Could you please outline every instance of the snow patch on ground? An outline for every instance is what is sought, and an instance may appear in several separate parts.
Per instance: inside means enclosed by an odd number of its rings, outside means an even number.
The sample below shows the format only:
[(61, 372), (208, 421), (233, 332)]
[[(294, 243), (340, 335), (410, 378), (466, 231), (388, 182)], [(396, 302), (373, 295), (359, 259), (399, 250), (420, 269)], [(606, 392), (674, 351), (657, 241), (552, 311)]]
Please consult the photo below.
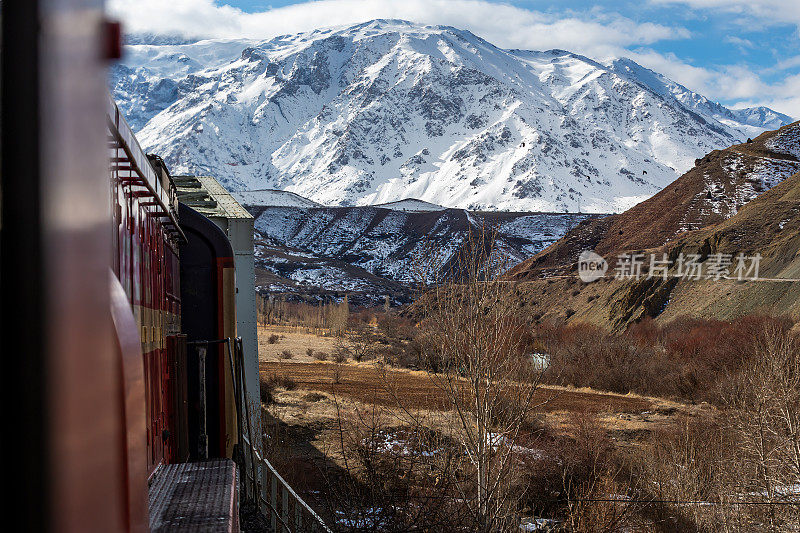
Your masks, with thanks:
[(780, 154), (790, 155), (800, 160), (800, 122), (787, 128), (778, 135), (767, 141), (764, 145), (769, 149)]
[(291, 192), (272, 189), (242, 191), (231, 193), (240, 204), (250, 206), (292, 207), (299, 207), (306, 208), (321, 207), (321, 205), (311, 200)]

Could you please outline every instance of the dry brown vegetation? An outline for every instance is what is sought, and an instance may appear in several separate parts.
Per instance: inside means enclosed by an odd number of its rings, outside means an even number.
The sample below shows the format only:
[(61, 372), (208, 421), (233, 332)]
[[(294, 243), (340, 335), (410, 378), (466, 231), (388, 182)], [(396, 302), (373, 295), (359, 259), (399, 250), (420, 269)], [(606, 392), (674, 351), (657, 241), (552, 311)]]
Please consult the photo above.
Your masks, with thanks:
[(257, 314), (259, 327), (279, 326), (302, 327), (309, 331), (339, 336), (343, 335), (346, 331), (350, 313), (347, 295), (340, 301), (333, 301), (321, 302), (317, 305), (312, 305), (305, 303), (289, 302), (280, 298), (274, 298), (269, 296), (257, 295)]
[[(268, 454), (339, 531), (428, 531), (511, 532), (537, 519), (552, 531), (783, 531), (800, 529), (797, 487), (800, 483), (800, 348), (793, 334), (791, 319), (755, 316), (726, 321), (683, 318), (664, 325), (645, 318), (618, 335), (586, 324), (541, 321), (532, 324), (520, 319), (515, 285), (495, 281), (493, 255), (483, 248), (470, 252), (482, 260), (458, 266), (458, 280), (431, 286), (407, 318), (381, 310), (349, 312), (344, 329), (316, 329), (320, 336), (291, 330), (304, 325), (271, 327), (287, 328), (261, 363)], [(300, 336), (325, 340), (322, 348), (314, 341), (303, 348)], [(287, 361), (280, 358), (281, 349), (300, 354)], [(298, 317), (313, 312), (297, 306)], [(332, 353), (331, 363), (316, 354)]]
[(714, 531), (797, 531), (800, 527), (800, 462), (800, 433), (797, 426), (800, 407), (800, 345), (797, 338), (775, 328), (767, 328), (761, 335), (749, 364), (727, 383), (720, 399), (721, 409), (713, 424), (689, 424), (668, 435), (661, 435), (631, 459), (630, 463), (639, 481), (635, 486), (638, 497), (655, 501), (647, 507), (651, 518), (667, 530)]
[[(798, 526), (796, 508), (778, 503), (793, 498), (786, 490), (800, 474), (797, 469), (798, 350), (790, 335), (775, 330), (762, 333), (753, 361), (716, 394), (719, 409), (694, 412), (686, 407), (646, 398), (592, 392), (539, 388), (540, 395), (553, 390), (554, 398), (540, 407), (546, 418), (533, 417), (517, 445), (533, 451), (518, 457), (524, 467), (524, 491), (519, 484), (519, 511), (525, 515), (557, 519), (565, 530), (722, 531), (785, 531)], [(421, 508), (416, 498), (430, 498), (431, 478), (408, 476), (415, 469), (441, 478), (441, 474), (424, 454), (420, 457), (386, 447), (387, 434), (406, 433), (411, 441), (457, 439), (445, 430), (444, 420), (429, 413), (446, 407), (445, 397), (423, 372), (383, 369), (371, 364), (331, 364), (263, 363), (261, 372), (277, 389), (277, 404), (294, 423), (290, 427), (316, 427), (325, 419), (327, 436), (319, 446), (328, 459), (315, 466), (316, 487), (331, 495), (329, 482), (336, 485), (336, 500), (323, 503), (332, 509), (345, 501), (344, 496), (363, 505), (348, 507), (364, 521), (389, 502), (395, 502), (391, 517), (380, 511), (380, 521), (395, 522), (397, 532), (418, 523), (437, 524), (435, 516), (450, 515), (464, 521), (468, 510), (426, 500), (431, 507)], [(672, 414), (660, 424), (652, 424), (625, 447), (613, 438), (607, 420), (660, 412)], [(398, 416), (396, 391), (403, 391), (405, 407), (426, 415), (423, 425)], [(280, 372), (292, 375), (294, 392), (281, 392)], [(344, 454), (351, 454), (346, 469), (341, 463)], [(307, 391), (322, 391), (309, 401)], [(337, 436), (339, 423), (345, 429), (343, 438)], [(608, 499), (609, 494), (622, 501), (586, 501)], [(322, 409), (325, 416), (308, 416)], [(371, 477), (362, 477), (368, 465)], [(464, 474), (465, 464), (455, 470)]]
[(547, 382), (565, 385), (584, 386), (621, 393), (634, 392), (647, 395), (695, 401), (706, 401), (719, 404), (721, 392), (744, 367), (753, 363), (766, 334), (773, 330), (786, 334), (794, 323), (787, 318), (774, 318), (762, 316), (748, 316), (730, 322), (684, 318), (662, 326), (651, 319), (646, 319), (631, 326), (623, 335), (613, 335), (597, 327), (581, 324), (562, 326), (541, 325), (531, 331), (529, 340), (532, 351), (545, 351), (551, 356), (550, 368), (545, 377)]
[[(699, 409), (646, 397), (543, 386), (536, 391), (537, 414), (532, 412), (515, 441), (518, 475), (509, 477), (507, 489), (515, 491), (515, 510), (521, 516), (547, 517), (565, 531), (785, 531), (799, 528), (795, 493), (787, 491), (800, 480), (798, 413), (800, 409), (800, 351), (785, 319), (753, 317), (736, 322), (692, 321), (669, 328), (645, 322), (619, 338), (607, 338), (592, 329), (551, 330), (550, 335), (530, 335), (524, 342), (543, 350), (545, 342), (557, 342), (572, 355), (585, 351), (581, 363), (594, 362), (590, 372), (575, 361), (571, 375), (577, 383), (586, 375), (605, 384), (623, 383), (626, 370), (630, 382), (674, 396), (712, 401), (718, 408)], [(316, 503), (331, 511), (345, 507), (353, 511), (339, 525), (376, 525), (387, 531), (426, 531), (426, 525), (448, 532), (447, 517), (469, 525), (476, 516), (453, 495), (469, 486), (465, 480), (474, 478), (460, 442), (447, 417), (431, 414), (448, 410), (448, 397), (424, 371), (393, 369), (371, 363), (355, 364), (262, 362), (262, 372), (286, 415), (303, 405), (290, 426), (325, 423), (325, 438), (318, 445), (323, 457), (314, 468), (315, 487), (330, 498)], [(649, 355), (660, 352), (668, 354), (650, 370), (639, 369), (646, 356), (608, 367), (599, 353), (613, 354), (620, 346)], [(657, 368), (669, 362), (691, 363), (673, 383)], [(635, 431), (616, 431), (612, 425), (633, 417), (640, 422)], [(282, 392), (281, 375), (291, 376), (290, 392)], [(434, 462), (425, 447), (435, 446), (441, 453)], [(655, 415), (667, 413), (656, 423), (643, 423)], [(551, 372), (558, 366), (558, 356), (553, 355)], [(302, 423), (311, 412), (324, 413)], [(404, 410), (414, 411), (415, 417), (402, 416)], [(692, 387), (675, 387), (675, 383), (690, 383)]]

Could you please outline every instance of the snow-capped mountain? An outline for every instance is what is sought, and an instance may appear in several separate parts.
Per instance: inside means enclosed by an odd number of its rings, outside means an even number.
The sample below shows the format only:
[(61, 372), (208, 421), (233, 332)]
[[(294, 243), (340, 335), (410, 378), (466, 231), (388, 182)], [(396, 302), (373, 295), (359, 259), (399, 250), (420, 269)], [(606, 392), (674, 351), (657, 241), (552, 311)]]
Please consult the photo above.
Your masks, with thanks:
[(241, 191), (231, 193), (241, 205), (279, 207), (296, 207), (305, 208), (324, 207), (306, 198), (291, 192), (271, 189), (263, 190)]
[(625, 58), (603, 64), (560, 49), (542, 52), (500, 49), (469, 32), (445, 26), (428, 26), (401, 21), (379, 21), (279, 37), (266, 41), (208, 40), (186, 43), (141, 39), (126, 47), (127, 57), (113, 69), (111, 83), (115, 96), (146, 150), (161, 154), (175, 172), (212, 174), (233, 190), (277, 189), (295, 192), (325, 205), (361, 205), (391, 202), (411, 197), (435, 204), (474, 209), (492, 208), (525, 211), (609, 212), (624, 209), (662, 189), (709, 151), (744, 140), (791, 120), (764, 107), (732, 111)]

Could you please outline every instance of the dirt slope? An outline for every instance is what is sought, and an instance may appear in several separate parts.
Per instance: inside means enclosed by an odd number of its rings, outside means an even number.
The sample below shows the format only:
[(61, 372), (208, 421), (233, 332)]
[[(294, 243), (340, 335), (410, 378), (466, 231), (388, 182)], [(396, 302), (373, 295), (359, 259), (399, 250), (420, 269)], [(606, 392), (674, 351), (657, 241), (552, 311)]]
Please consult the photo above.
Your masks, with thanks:
[[(631, 322), (648, 315), (665, 322), (684, 315), (725, 319), (756, 313), (800, 317), (800, 282), (774, 281), (769, 279), (800, 279), (800, 172), (783, 179), (779, 171), (761, 174), (762, 182), (775, 185), (745, 204), (725, 203), (714, 198), (732, 200), (732, 193), (709, 197), (707, 193), (700, 194), (700, 176), (709, 175), (733, 158), (752, 163), (751, 169), (777, 160), (773, 168), (800, 168), (796, 154), (800, 155), (800, 122), (764, 135), (753, 142), (710, 154), (692, 170), (658, 195), (622, 214), (582, 224), (556, 243), (513, 271), (511, 278), (523, 282), (518, 285), (519, 304), (535, 322), (550, 319), (593, 323), (612, 330), (624, 329)], [(714, 254), (761, 254), (759, 281), (663, 279), (613, 279), (616, 254), (638, 252), (665, 254), (674, 262), (680, 254), (699, 254), (705, 270)], [(610, 260), (611, 266), (606, 277), (594, 283), (584, 284), (576, 277), (575, 264), (579, 253), (586, 249), (593, 249)], [(740, 191), (753, 181), (752, 170), (741, 169), (730, 173), (726, 191)], [(688, 223), (706, 225), (699, 229), (689, 229)], [(714, 205), (727, 205), (731, 210), (716, 209)], [(669, 275), (677, 274), (674, 266)]]
[(514, 268), (511, 273), (512, 279), (527, 280), (556, 273), (564, 273), (573, 268), (581, 251), (591, 248), (608, 259), (622, 252), (647, 249), (664, 245), (684, 233), (723, 221), (734, 215), (746, 204), (800, 169), (800, 121), (775, 131), (766, 132), (750, 142), (715, 151), (696, 161), (696, 166), (656, 195), (623, 213), (599, 219), (589, 219), (580, 224), (556, 243)]

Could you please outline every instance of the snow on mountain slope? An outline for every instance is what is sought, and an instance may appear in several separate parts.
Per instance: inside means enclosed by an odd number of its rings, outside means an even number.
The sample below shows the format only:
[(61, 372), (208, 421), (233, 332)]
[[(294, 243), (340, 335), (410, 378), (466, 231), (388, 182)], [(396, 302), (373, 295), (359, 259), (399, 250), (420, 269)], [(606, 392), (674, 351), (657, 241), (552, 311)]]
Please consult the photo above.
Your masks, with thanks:
[[(745, 134), (754, 137), (767, 130), (776, 129), (793, 121), (791, 117), (774, 111), (765, 107), (757, 107), (734, 110), (729, 109), (702, 96), (658, 73), (644, 67), (627, 58), (612, 60), (607, 66), (611, 71), (632, 77), (656, 93), (669, 100), (674, 100), (705, 118), (711, 118), (724, 125), (736, 129)], [(713, 122), (709, 127), (714, 128)]]
[(692, 166), (695, 159), (715, 148), (727, 147), (787, 118), (765, 109), (731, 111), (625, 58), (606, 65), (562, 50), (539, 52), (500, 49), (468, 32), (445, 26), (427, 26), (401, 21), (380, 21), (278, 37), (268, 41), (200, 41), (188, 44), (130, 45), (127, 58), (112, 71), (111, 87), (146, 149), (161, 154), (175, 172), (214, 175), (232, 190), (277, 189), (292, 191), (325, 205), (359, 205), (385, 203), (411, 197), (436, 204), (473, 209), (494, 208), (525, 211), (611, 212), (621, 210), (654, 194)]
[(589, 215), (556, 213), (515, 213), (499, 212), (471, 213), (457, 208), (435, 211), (403, 211), (371, 206), (326, 208), (262, 207), (249, 206), (250, 211), (256, 216), (255, 227), (257, 234), (257, 267), (276, 272), (280, 271), (296, 282), (307, 281), (300, 272), (287, 274), (286, 254), (321, 260), (337, 259), (376, 276), (406, 285), (419, 280), (420, 273), (413, 267), (423, 262), (437, 265), (437, 271), (423, 272), (429, 281), (441, 276), (445, 268), (458, 252), (470, 231), (479, 233), (482, 227), (496, 231), (496, 246), (515, 264), (533, 255), (557, 240)]
[(146, 39), (132, 40), (136, 43), (125, 46), (124, 60), (113, 65), (111, 69), (112, 90), (119, 107), (134, 130), (140, 130), (153, 117), (193, 91), (202, 79), (195, 76), (197, 72), (220, 67), (229, 63), (241, 54), (243, 48), (255, 43), (247, 40), (210, 40), (182, 43), (171, 40), (159, 40), (147, 35)]
[(409, 198), (386, 203), (373, 205), (376, 207), (380, 207), (393, 210), (411, 212), (438, 211), (446, 209), (445, 207), (420, 200), (412, 198)]
[(231, 193), (240, 204), (247, 206), (267, 206), (290, 207), (298, 207), (307, 208), (322, 207), (321, 205), (306, 198), (291, 192), (271, 189), (265, 189), (261, 190), (243, 191)]
[(786, 128), (783, 128), (779, 133), (767, 140), (765, 144), (767, 149), (781, 154), (788, 155), (800, 161), (800, 121)]
[[(613, 261), (619, 254), (662, 247), (688, 233), (721, 224), (735, 216), (760, 197), (785, 180), (800, 173), (800, 121), (763, 134), (750, 141), (712, 152), (697, 160), (693, 168), (654, 196), (621, 214), (593, 218), (575, 227), (558, 242), (543, 252), (515, 267), (511, 275), (518, 279), (532, 279), (571, 272), (581, 252), (591, 250)], [(761, 225), (765, 228), (779, 222), (766, 211)], [(735, 239), (741, 246), (753, 245), (743, 234)]]

